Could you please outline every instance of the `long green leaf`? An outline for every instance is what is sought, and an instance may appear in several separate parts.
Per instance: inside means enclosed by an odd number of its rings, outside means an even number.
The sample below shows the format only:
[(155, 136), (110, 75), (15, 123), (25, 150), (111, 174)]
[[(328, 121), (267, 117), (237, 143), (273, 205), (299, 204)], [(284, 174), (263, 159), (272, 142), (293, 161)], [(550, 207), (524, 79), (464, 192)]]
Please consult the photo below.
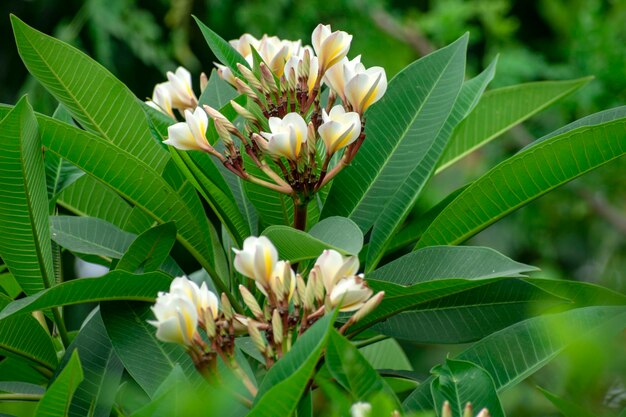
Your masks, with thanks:
[(366, 113), (366, 138), (352, 163), (335, 178), (324, 207), (322, 218), (337, 215), (351, 218), (365, 232), (372, 226), (389, 200), (396, 192), (402, 193), (404, 183), (411, 180), (411, 176), (438, 135), (452, 109), (463, 82), (465, 61), (465, 53), (468, 37), (466, 34), (454, 43), (431, 54), (410, 65), (392, 79), (384, 97)]
[(236, 65), (239, 63), (249, 68), (247, 61), (226, 41), (204, 24), (196, 17), (194, 15), (194, 18), (204, 37), (208, 45), (218, 60), (223, 64), (229, 67), (233, 72), (235, 76), (240, 76), (240, 72)]
[(585, 85), (593, 78), (587, 77), (579, 79), (566, 81), (551, 81), (527, 83), (496, 89), (485, 93), (472, 113), (457, 128), (437, 168), (438, 173), (474, 150), (488, 143), (513, 127), (541, 111)]
[(300, 337), (289, 352), (271, 368), (260, 387), (253, 407), (248, 416), (253, 417), (265, 416), (269, 417), (278, 415), (287, 416), (291, 415), (297, 407), (300, 399), (304, 393), (309, 379), (313, 377), (316, 365), (322, 354), (323, 350), (326, 346), (336, 314), (328, 314), (317, 322)]
[(156, 329), (146, 321), (153, 318), (152, 312), (146, 304), (119, 302), (117, 303), (108, 303), (101, 306), (101, 313), (106, 329), (116, 353), (126, 369), (130, 374), (152, 399), (155, 395), (160, 385), (168, 376), (178, 363), (187, 375), (196, 376), (197, 372), (191, 359), (182, 347), (171, 343), (164, 343), (156, 339)]
[(596, 414), (593, 414), (585, 409), (569, 400), (560, 397), (540, 387), (537, 387), (540, 391), (558, 410), (564, 417), (597, 417)]
[(494, 77), (496, 61), (495, 59), (488, 68), (475, 78), (464, 83), (452, 109), (447, 119), (434, 139), (423, 153), (423, 157), (402, 186), (389, 200), (374, 224), (368, 247), (367, 260), (367, 271), (372, 270), (383, 256), (386, 248), (410, 212), (427, 181), (433, 173), (446, 145), (450, 138), (455, 127), (467, 116), (479, 99), (488, 84)]
[(72, 355), (66, 366), (57, 378), (48, 388), (44, 396), (39, 403), (35, 412), (35, 417), (67, 417), (69, 412), (70, 403), (73, 395), (78, 386), (83, 379), (83, 373), (79, 359), (78, 352), (75, 351)]
[(119, 300), (129, 300), (154, 302), (158, 292), (167, 290), (172, 278), (160, 272), (153, 272), (135, 275), (124, 271), (112, 271), (101, 277), (68, 281), (33, 295), (12, 302), (0, 312), (0, 321), (17, 314), (22, 314), (54, 307), (68, 305), (91, 302)]
[[(597, 332), (608, 332), (615, 333), (622, 330), (626, 324), (626, 306), (597, 306), (576, 309), (557, 314), (535, 317), (516, 324), (491, 335), (473, 345), (453, 358), (471, 362), (486, 370), (493, 378), (496, 388), (499, 392), (514, 385), (538, 370), (575, 342), (594, 337)], [(429, 388), (431, 379), (421, 385), (404, 400), (403, 407), (409, 410), (426, 410), (433, 409), (433, 402)]]
[(63, 103), (77, 121), (86, 129), (100, 136), (160, 172), (168, 161), (168, 155), (151, 136), (149, 127), (139, 101), (127, 87), (102, 66), (72, 46), (44, 34), (28, 26), (13, 14), (11, 20), (19, 53), (30, 73), (38, 79), (59, 102)]
[(517, 262), (490, 248), (480, 247), (433, 246), (416, 251), (403, 256), (369, 273), (366, 277), (402, 285), (411, 285), (426, 281), (450, 278), (481, 279), (500, 277), (523, 277), (526, 272), (538, 271), (538, 268)]
[(67, 350), (61, 365), (62, 366), (69, 361), (76, 351), (80, 357), (83, 365), (84, 378), (77, 388), (72, 399), (68, 415), (72, 417), (109, 417), (123, 370), (123, 366), (115, 354), (102, 320), (99, 310), (96, 310), (84, 325)]
[(445, 400), (449, 403), (453, 415), (462, 416), (467, 403), (471, 403), (476, 411), (487, 408), (491, 417), (504, 417), (504, 412), (497, 395), (493, 380), (489, 374), (483, 369), (471, 362), (447, 359), (445, 364), (437, 367), (432, 371), (436, 377), (431, 383), (430, 387), (435, 404), (435, 410), (441, 410)]
[[(43, 366), (49, 369), (54, 369), (58, 362), (55, 349), (50, 336), (33, 316), (23, 316), (21, 317), (14, 317), (0, 321), (0, 351), (3, 355), (27, 360), (29, 364), (34, 365)], [(4, 311), (4, 308), (12, 301), (0, 294), (0, 311)], [(1, 375), (5, 378), (4, 373), (0, 373)]]
[(331, 217), (317, 224), (323, 225), (311, 230), (320, 237), (315, 237), (308, 233), (286, 226), (271, 226), (264, 230), (262, 234), (270, 239), (276, 247), (281, 258), (295, 262), (316, 258), (326, 249), (333, 249), (344, 254), (358, 255), (362, 246), (363, 236), (358, 226), (348, 219), (337, 217)]
[(6, 116), (0, 114), (0, 188), (3, 194), (0, 203), (0, 256), (26, 294), (33, 294), (51, 284), (54, 278), (51, 243), (49, 235), (48, 206), (44, 164), (37, 121), (26, 98), (22, 98)]
[(492, 169), (472, 184), (448, 206), (441, 213), (424, 233), (415, 248), (444, 244), (458, 244), (484, 229), (507, 214), (555, 188), (626, 153), (626, 117), (618, 120), (592, 126), (584, 126), (552, 137), (515, 155)]
[(330, 335), (328, 346), (326, 352), (326, 365), (330, 373), (336, 381), (352, 394), (355, 400), (367, 400), (370, 396), (379, 392), (384, 391), (393, 398), (396, 397), (382, 378), (351, 342), (346, 339), (335, 330), (333, 330)]
[(116, 269), (128, 271), (132, 273), (139, 272), (149, 272), (156, 271), (167, 259), (176, 239), (176, 228), (173, 222), (168, 222), (150, 229), (138, 236), (132, 243), (118, 264)]

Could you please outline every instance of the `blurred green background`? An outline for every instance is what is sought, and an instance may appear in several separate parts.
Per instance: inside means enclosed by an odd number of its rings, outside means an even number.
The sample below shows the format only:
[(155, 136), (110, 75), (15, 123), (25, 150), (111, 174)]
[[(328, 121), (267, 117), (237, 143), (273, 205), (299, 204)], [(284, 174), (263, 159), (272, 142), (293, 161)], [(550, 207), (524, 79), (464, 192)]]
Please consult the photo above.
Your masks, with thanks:
[[(155, 83), (165, 80), (164, 72), (182, 64), (193, 72), (195, 84), (201, 71), (211, 72), (214, 59), (190, 16), (194, 14), (228, 40), (248, 31), (258, 37), (267, 32), (284, 38), (309, 40), (312, 29), (321, 22), (354, 34), (350, 57), (362, 53), (365, 66), (380, 65), (386, 68), (389, 78), (415, 59), (449, 43), (467, 31), (471, 32), (467, 74), (476, 74), (499, 53), (497, 74), (491, 88), (529, 81), (571, 79), (593, 74), (596, 78), (586, 87), (447, 170), (433, 181), (416, 209), (427, 209), (451, 191), (468, 182), (533, 140), (575, 119), (600, 110), (626, 104), (626, 0), (546, 0), (524, 1), (502, 0), (433, 0), (429, 1), (375, 0), (240, 1), (218, 0), (3, 0), (0, 4), (0, 102), (14, 103), (20, 95), (28, 92), (36, 110), (51, 114), (57, 103), (27, 74), (14, 46), (8, 15), (12, 12), (33, 26), (83, 49), (110, 70), (142, 98), (150, 96)], [(504, 219), (471, 240), (470, 244), (490, 246), (517, 260), (542, 267), (542, 275), (597, 283), (626, 293), (626, 159), (622, 158), (557, 190)], [(626, 403), (624, 339), (580, 348), (505, 395), (505, 408), (511, 416), (557, 415), (534, 385), (549, 386), (553, 392), (575, 400), (591, 410), (617, 410)], [(417, 349), (412, 358), (416, 369), (425, 370), (444, 358), (450, 347)]]

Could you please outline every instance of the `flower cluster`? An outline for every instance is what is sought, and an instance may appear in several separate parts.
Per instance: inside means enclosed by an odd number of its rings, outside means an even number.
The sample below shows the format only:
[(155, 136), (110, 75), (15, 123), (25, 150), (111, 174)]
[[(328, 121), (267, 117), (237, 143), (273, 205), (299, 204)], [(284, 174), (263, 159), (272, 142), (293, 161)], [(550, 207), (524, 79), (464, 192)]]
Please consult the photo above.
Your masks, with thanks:
[(156, 320), (149, 322), (157, 328), (157, 336), (160, 340), (184, 345), (200, 371), (209, 373), (216, 368), (216, 358), (220, 357), (235, 370), (239, 370), (234, 361), (234, 348), (235, 336), (247, 333), (264, 357), (269, 368), (289, 350), (294, 340), (328, 312), (337, 309), (341, 312), (351, 313), (340, 329), (341, 333), (368, 314), (378, 305), (384, 296), (384, 291), (375, 295), (365, 282), (363, 275), (356, 275), (360, 264), (356, 256), (344, 256), (333, 250), (325, 250), (318, 258), (305, 279), (294, 271), (289, 262), (278, 259), (278, 251), (267, 237), (249, 237), (244, 241), (242, 250), (235, 249), (234, 267), (238, 272), (254, 281), (259, 293), (255, 296), (254, 287), (238, 286), (244, 304), (249, 308), (250, 317), (235, 313), (226, 295), (222, 293), (220, 309), (217, 296), (209, 290), (205, 284), (199, 286), (185, 277), (174, 278), (168, 293), (160, 293), (153, 308)]
[[(296, 204), (306, 204), (318, 190), (326, 184), (352, 161), (365, 138), (365, 111), (385, 94), (387, 83), (385, 71), (380, 67), (365, 68), (358, 55), (350, 61), (347, 57), (353, 36), (341, 31), (332, 31), (330, 25), (319, 25), (313, 32), (310, 46), (303, 45), (302, 41), (282, 40), (274, 36), (264, 35), (260, 40), (247, 33), (229, 43), (244, 59), (235, 68), (217, 64), (218, 74), (247, 99), (245, 103), (240, 99), (231, 101), (232, 108), (242, 117), (243, 123), (239, 128), (218, 110), (207, 106), (196, 108), (197, 100), (191, 88), (191, 80), (188, 72), (181, 67), (174, 73), (168, 73), (168, 82), (157, 85), (150, 105), (173, 116), (172, 108), (176, 108), (186, 121), (170, 126), (166, 143), (182, 150), (200, 150), (215, 156), (231, 171), (243, 179), (291, 196)], [(223, 153), (216, 150), (207, 138), (208, 115), (213, 120), (217, 134), (225, 146)], [(264, 172), (265, 178), (253, 175), (246, 168), (244, 162), (246, 158)], [(323, 103), (321, 91), (325, 85), (330, 92)], [(334, 154), (341, 153), (341, 158), (333, 158)], [(204, 75), (201, 84), (207, 84)]]

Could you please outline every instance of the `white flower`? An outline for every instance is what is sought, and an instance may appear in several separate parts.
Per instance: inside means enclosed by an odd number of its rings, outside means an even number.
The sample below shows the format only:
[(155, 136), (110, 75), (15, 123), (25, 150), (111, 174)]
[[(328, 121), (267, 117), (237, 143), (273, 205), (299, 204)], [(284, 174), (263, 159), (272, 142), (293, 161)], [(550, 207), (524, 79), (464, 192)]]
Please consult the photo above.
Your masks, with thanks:
[(319, 24), (312, 33), (312, 45), (319, 59), (322, 72), (329, 68), (346, 56), (350, 47), (352, 36), (343, 31), (338, 31), (332, 32), (330, 25), (325, 25)]
[(229, 41), (230, 45), (235, 49), (244, 57), (246, 57), (252, 53), (251, 50), (252, 47), (258, 49), (260, 41), (249, 33), (245, 33), (238, 39), (233, 40)]
[(279, 77), (283, 75), (285, 63), (289, 57), (292, 46), (291, 44), (286, 44), (276, 36), (271, 37), (264, 35), (259, 43), (257, 51), (265, 63), (276, 76)]
[(346, 112), (342, 105), (337, 105), (332, 108), (329, 114), (322, 110), (323, 123), (318, 130), (320, 136), (324, 142), (328, 154), (331, 155), (348, 145), (354, 142), (359, 136), (361, 132), (361, 123), (359, 114), (355, 112)]
[(276, 249), (270, 240), (265, 236), (258, 237), (250, 236), (243, 241), (243, 250), (233, 249), (235, 256), (234, 263), (235, 269), (243, 275), (256, 281), (257, 287), (265, 291), (270, 288), (269, 283), (275, 266), (278, 261), (278, 254)]
[(369, 416), (372, 409), (372, 405), (366, 402), (357, 402), (352, 405), (350, 409), (351, 417), (365, 417)]
[(330, 293), (337, 282), (343, 278), (357, 274), (359, 263), (358, 257), (354, 256), (345, 257), (335, 250), (329, 249), (331, 250), (324, 250), (322, 254), (318, 257), (314, 265), (314, 268), (318, 277), (322, 279), (327, 292)]
[(387, 87), (387, 80), (385, 70), (381, 67), (374, 67), (364, 70), (357, 68), (356, 73), (352, 74), (349, 68), (344, 67), (345, 84), (344, 91), (347, 102), (351, 105), (353, 110), (361, 114), (365, 112), (369, 106), (379, 100), (385, 94)]
[[(287, 295), (287, 300), (290, 300), (296, 286), (296, 276), (293, 270), (290, 266), (288, 262), (282, 260), (277, 262), (271, 275), (269, 284), (270, 288), (281, 288), (283, 293)], [(267, 296), (264, 290), (260, 290)], [(286, 288), (284, 287), (290, 285)]]
[(153, 91), (152, 99), (146, 102), (146, 104), (162, 112), (174, 117), (172, 106), (172, 101), (169, 86), (169, 82), (165, 82), (156, 85)]
[[(284, 69), (284, 75), (291, 86), (297, 85), (299, 79), (305, 79), (309, 93), (312, 91), (316, 83), (319, 73), (319, 63), (318, 58), (313, 55), (313, 52), (303, 48), (303, 54), (299, 55), (292, 55), (286, 63)], [(308, 71), (304, 71), (308, 66)]]
[(178, 123), (168, 127), (168, 139), (164, 143), (175, 147), (181, 150), (201, 150), (206, 151), (212, 148), (206, 137), (206, 132), (208, 125), (208, 118), (203, 108), (197, 107), (193, 113), (189, 110), (185, 110), (185, 115), (186, 121)]
[(156, 337), (162, 341), (182, 344), (187, 346), (191, 346), (195, 335), (197, 331), (198, 319), (197, 309), (189, 299), (179, 293), (159, 293), (156, 304), (151, 308), (157, 320), (147, 321), (157, 328)]
[(217, 67), (217, 72), (218, 76), (233, 86), (236, 87), (236, 78), (233, 73), (231, 69), (227, 66), (216, 63), (213, 64)]
[(361, 54), (350, 60), (344, 57), (343, 59), (328, 69), (325, 73), (323, 82), (327, 85), (345, 102), (345, 85), (356, 73), (365, 71), (365, 68), (361, 62)]
[(205, 313), (210, 312), (215, 320), (217, 317), (219, 309), (218, 307), (219, 303), (216, 294), (209, 290), (205, 282), (204, 281), (200, 287), (195, 283), (184, 276), (174, 278), (170, 286), (170, 294), (177, 295), (188, 299), (196, 308), (199, 319), (202, 320)]
[(367, 300), (372, 296), (372, 290), (368, 287), (363, 278), (363, 274), (356, 276), (352, 276), (341, 279), (335, 284), (329, 296), (330, 303), (334, 307), (339, 307), (340, 312), (345, 312), (357, 310), (364, 305)]
[(308, 128), (304, 119), (297, 113), (292, 112), (285, 115), (283, 119), (276, 117), (269, 117), (269, 125), (271, 133), (265, 132), (261, 132), (261, 136), (267, 140), (267, 142), (259, 141), (259, 143), (266, 151), (275, 156), (282, 156), (292, 161), (296, 161), (300, 153), (302, 146), (306, 141)]
[(168, 86), (171, 97), (173, 107), (182, 110), (195, 107), (197, 103), (197, 99), (192, 89), (191, 73), (183, 67), (178, 67), (174, 73), (170, 71), (167, 72), (167, 77), (169, 81)]

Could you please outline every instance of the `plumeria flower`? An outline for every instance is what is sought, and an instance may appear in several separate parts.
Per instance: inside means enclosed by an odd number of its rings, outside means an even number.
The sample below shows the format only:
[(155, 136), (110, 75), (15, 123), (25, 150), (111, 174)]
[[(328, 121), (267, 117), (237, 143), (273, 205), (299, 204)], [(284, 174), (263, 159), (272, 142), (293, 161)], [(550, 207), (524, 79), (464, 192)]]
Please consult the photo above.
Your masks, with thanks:
[(324, 83), (330, 87), (342, 100), (345, 104), (346, 101), (345, 94), (345, 85), (348, 80), (358, 72), (362, 72), (365, 71), (365, 67), (361, 62), (361, 54), (350, 60), (345, 57), (326, 71), (324, 75)]
[(337, 282), (343, 278), (350, 276), (354, 276), (357, 272), (359, 267), (359, 259), (355, 256), (344, 256), (332, 249), (328, 249), (323, 251), (316, 261), (313, 268), (320, 279), (321, 278), (327, 293), (331, 292)]
[(277, 37), (264, 35), (259, 43), (257, 51), (263, 60), (274, 74), (279, 77), (283, 75), (285, 62), (289, 57), (290, 49), (291, 45), (285, 44)]
[(366, 417), (370, 415), (372, 408), (371, 404), (366, 402), (359, 402), (355, 403), (351, 406), (350, 411), (351, 417)]
[(168, 82), (162, 83), (156, 85), (153, 91), (152, 99), (147, 101), (146, 104), (162, 112), (174, 117), (172, 106), (172, 101)]
[(312, 42), (313, 48), (319, 59), (322, 72), (329, 68), (346, 56), (350, 47), (352, 36), (343, 31), (338, 31), (332, 32), (330, 25), (325, 25), (319, 24), (312, 33)]
[(230, 45), (236, 50), (244, 57), (250, 56), (252, 52), (251, 48), (258, 49), (260, 41), (249, 33), (245, 33), (238, 39), (233, 40), (229, 41)]
[(301, 150), (302, 146), (307, 140), (307, 125), (304, 119), (297, 113), (293, 112), (288, 114), (282, 119), (275, 117), (269, 117), (269, 125), (271, 133), (265, 132), (261, 132), (261, 136), (267, 141), (261, 140), (257, 142), (268, 152), (273, 155), (279, 157), (281, 156), (293, 161), (297, 160)]
[(196, 307), (199, 319), (201, 322), (206, 314), (211, 314), (215, 320), (216, 319), (219, 311), (219, 302), (216, 294), (209, 290), (205, 282), (203, 282), (200, 287), (194, 282), (184, 276), (174, 278), (170, 286), (170, 294), (173, 294), (185, 297)]
[(206, 132), (208, 125), (208, 116), (202, 108), (197, 107), (193, 113), (189, 110), (185, 110), (185, 115), (186, 121), (178, 123), (168, 127), (168, 139), (163, 142), (178, 149), (183, 150), (198, 150), (207, 151), (213, 149), (209, 143), (206, 136)]
[(346, 112), (342, 105), (337, 105), (332, 108), (328, 115), (325, 110), (322, 110), (323, 123), (318, 130), (320, 136), (324, 142), (328, 154), (331, 155), (348, 145), (354, 142), (359, 136), (361, 132), (361, 123), (359, 114), (355, 112)]
[(217, 70), (218, 76), (230, 84), (235, 87), (237, 86), (236, 82), (236, 78), (231, 69), (228, 67), (215, 62), (214, 65), (216, 66)]
[(243, 243), (243, 249), (239, 250), (233, 248), (235, 255), (234, 263), (235, 269), (243, 275), (256, 281), (257, 287), (266, 294), (268, 289), (270, 289), (270, 280), (275, 267), (278, 261), (278, 252), (270, 240), (265, 236), (257, 237), (252, 236), (245, 239)]
[(339, 307), (339, 311), (344, 312), (355, 311), (362, 307), (373, 294), (372, 290), (366, 284), (362, 274), (348, 277), (339, 280), (334, 286), (329, 296), (330, 303), (334, 307)]
[(187, 296), (177, 293), (159, 293), (156, 304), (151, 308), (157, 320), (147, 321), (158, 329), (156, 335), (159, 340), (166, 342), (178, 343), (187, 346), (191, 346), (197, 331), (198, 319), (197, 309)]
[(319, 62), (318, 58), (314, 56), (312, 50), (304, 49), (304, 53), (301, 55), (292, 55), (286, 63), (284, 69), (284, 73), (285, 77), (291, 86), (296, 86), (299, 79), (305, 79), (309, 94), (313, 89), (319, 75)]
[(383, 96), (387, 88), (387, 80), (385, 70), (381, 67), (373, 67), (363, 70), (357, 66), (356, 71), (353, 75), (348, 67), (344, 67), (345, 85), (344, 89), (346, 101), (351, 105), (352, 109), (362, 115), (369, 107)]
[(175, 72), (168, 71), (167, 76), (169, 83), (168, 85), (172, 101), (172, 107), (182, 110), (195, 107), (197, 103), (197, 99), (192, 89), (191, 73), (183, 67), (178, 67)]

